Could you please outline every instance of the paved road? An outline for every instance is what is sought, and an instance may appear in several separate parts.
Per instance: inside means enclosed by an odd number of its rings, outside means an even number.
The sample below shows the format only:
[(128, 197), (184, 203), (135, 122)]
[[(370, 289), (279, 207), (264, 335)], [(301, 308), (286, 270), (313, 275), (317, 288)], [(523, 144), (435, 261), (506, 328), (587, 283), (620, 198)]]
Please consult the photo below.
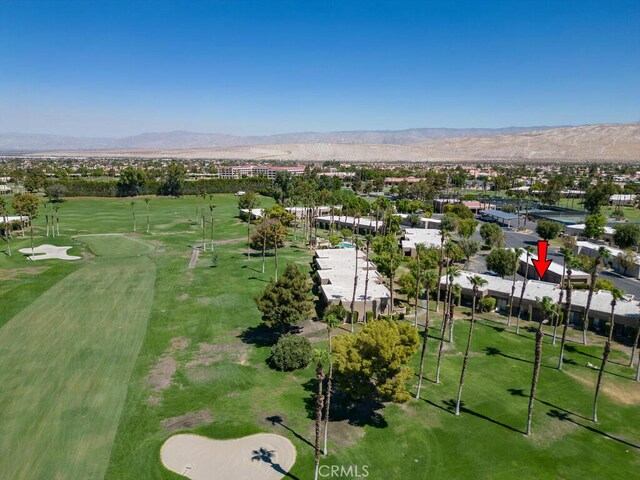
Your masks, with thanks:
[[(538, 236), (535, 232), (536, 223), (527, 221), (527, 228), (534, 233), (529, 234), (517, 233), (508, 228), (503, 228), (505, 236), (505, 246), (509, 248), (523, 248), (526, 246), (537, 246)], [(633, 294), (638, 299), (640, 299), (640, 281), (632, 278), (623, 276), (612, 271), (602, 271), (598, 276), (613, 281), (616, 286), (629, 294)], [(489, 252), (482, 252), (470, 261), (469, 270), (479, 273), (483, 273), (487, 271), (486, 264), (486, 256)], [(548, 258), (560, 264), (564, 261), (557, 247), (549, 246)], [(482, 240), (477, 230), (472, 238), (482, 243)], [(518, 275), (518, 279), (524, 278)], [(484, 222), (479, 221), (480, 225)]]

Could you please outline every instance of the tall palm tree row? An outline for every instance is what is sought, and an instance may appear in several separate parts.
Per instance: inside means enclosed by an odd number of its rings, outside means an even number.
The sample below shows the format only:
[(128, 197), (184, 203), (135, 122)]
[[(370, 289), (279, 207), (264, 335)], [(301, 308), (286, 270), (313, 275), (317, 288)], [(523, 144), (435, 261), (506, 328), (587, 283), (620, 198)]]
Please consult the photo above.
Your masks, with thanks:
[[(439, 278), (441, 278), (443, 269), (445, 265), (444, 260), (444, 246), (445, 242), (453, 228), (446, 222), (442, 222), (440, 228), (440, 251), (438, 273)], [(436, 304), (435, 311), (438, 312), (439, 310), (440, 296), (440, 289), (438, 289), (436, 293)]]
[(583, 341), (583, 345), (587, 345), (587, 332), (589, 324), (589, 320), (588, 316), (590, 312), (590, 308), (595, 288), (598, 275), (598, 271), (605, 258), (610, 258), (611, 255), (606, 247), (600, 247), (597, 252), (597, 254), (593, 261), (591, 271), (591, 279), (588, 292), (587, 301), (583, 317), (583, 329), (582, 333)]
[(439, 347), (436, 364), (436, 378), (435, 383), (440, 384), (440, 376), (442, 356), (448, 323), (451, 319), (453, 312), (452, 303), (453, 305), (453, 283), (454, 279), (460, 276), (460, 271), (454, 268), (450, 268), (447, 275), (448, 280), (447, 282), (448, 286), (447, 291), (447, 303), (443, 305), (443, 317), (441, 329), (441, 335)]
[(565, 286), (566, 294), (566, 302), (562, 316), (563, 326), (558, 364), (557, 370), (562, 370), (564, 358), (564, 351), (566, 343), (567, 332), (569, 323), (572, 304), (572, 293), (573, 289), (572, 282), (572, 269), (574, 261), (572, 253), (570, 249), (563, 249), (562, 251), (564, 260), (563, 263), (566, 270), (566, 282)]
[(355, 306), (356, 294), (358, 285), (359, 267), (358, 269), (359, 251), (359, 243), (358, 239), (354, 238), (353, 241), (353, 245), (355, 253), (355, 264), (354, 277), (352, 297), (350, 305), (350, 315), (351, 333), (355, 332), (354, 331), (355, 317)]
[(438, 288), (438, 279), (435, 272), (427, 272), (425, 275), (425, 287), (426, 309), (426, 315), (422, 341), (422, 345), (420, 359), (420, 364), (418, 376), (418, 384), (415, 398), (418, 399), (420, 395), (424, 369), (424, 363), (427, 345), (428, 336), (428, 332), (430, 324), (430, 311), (429, 309), (430, 293), (433, 288)]
[[(552, 345), (555, 346), (556, 344), (557, 333), (557, 329), (562, 318), (562, 305), (564, 294), (565, 285), (566, 267), (566, 261), (563, 261), (563, 270), (562, 272), (559, 291), (558, 304), (559, 307), (554, 318), (554, 325), (552, 341)], [(565, 260), (570, 251), (567, 247), (562, 247), (560, 250), (562, 255)]]
[(368, 297), (369, 275), (370, 269), (369, 264), (371, 244), (373, 240), (373, 237), (370, 233), (365, 236), (365, 245), (366, 251), (365, 256), (365, 266), (366, 270), (365, 275), (364, 298), (364, 305), (363, 307), (364, 315), (363, 321), (366, 325), (367, 321), (367, 305)]
[(543, 334), (542, 329), (542, 325), (544, 321), (553, 317), (557, 306), (550, 297), (545, 296), (543, 299), (536, 298), (536, 302), (542, 313), (542, 315), (536, 332), (534, 365), (532, 377), (532, 382), (529, 399), (527, 420), (526, 435), (531, 435), (531, 427), (535, 398), (541, 365), (542, 359)]
[(476, 305), (479, 289), (487, 284), (488, 281), (477, 275), (475, 275), (468, 280), (472, 283), (473, 295), (469, 332), (463, 362), (460, 379), (456, 404), (455, 415), (459, 417), (464, 382), (469, 356), (475, 321)]
[(613, 333), (615, 326), (615, 308), (618, 302), (624, 299), (625, 293), (621, 289), (615, 288), (611, 291), (612, 299), (610, 303), (611, 307), (609, 326), (609, 331), (603, 352), (601, 364), (596, 384), (593, 409), (592, 421), (597, 423), (598, 419), (597, 413), (599, 393), (601, 388), (603, 376), (611, 350), (611, 345)]

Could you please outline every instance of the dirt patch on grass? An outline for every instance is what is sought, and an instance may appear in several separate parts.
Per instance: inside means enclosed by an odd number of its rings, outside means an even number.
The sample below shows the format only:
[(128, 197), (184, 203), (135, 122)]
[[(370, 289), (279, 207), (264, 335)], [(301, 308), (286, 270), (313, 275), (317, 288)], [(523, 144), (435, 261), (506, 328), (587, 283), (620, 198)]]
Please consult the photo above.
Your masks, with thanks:
[(244, 344), (228, 344), (216, 345), (204, 343), (200, 343), (198, 350), (194, 355), (191, 361), (187, 363), (187, 367), (209, 366), (216, 362), (224, 360), (230, 360), (243, 365), (248, 365), (247, 356), (248, 358), (248, 346)]
[(308, 320), (301, 324), (302, 331), (298, 334), (307, 338), (311, 341), (316, 341), (325, 340), (327, 336), (326, 324), (322, 322), (318, 321), (314, 321)]
[[(640, 384), (629, 380), (622, 381), (605, 374), (602, 382), (601, 391), (610, 398), (619, 403), (626, 405), (640, 405)], [(581, 375), (572, 372), (566, 371), (567, 375), (581, 383), (583, 385), (591, 389), (595, 388), (595, 378), (587, 378)]]
[(191, 412), (178, 416), (169, 418), (162, 421), (162, 426), (169, 432), (173, 432), (185, 429), (190, 429), (202, 425), (212, 423), (213, 419), (212, 412), (206, 408), (196, 412)]
[(51, 267), (45, 266), (43, 267), (30, 267), (10, 269), (3, 269), (3, 276), (1, 280), (14, 280), (17, 276), (22, 275), (37, 275), (42, 273)]
[[(187, 348), (189, 344), (189, 340), (183, 337), (176, 337), (171, 340), (169, 347), (158, 360), (150, 372), (147, 378), (147, 383), (156, 394), (160, 393), (171, 386), (173, 377), (177, 369), (177, 363), (174, 357), (174, 354)], [(149, 398), (149, 404), (155, 404), (159, 403), (159, 395), (154, 395)]]
[(205, 305), (209, 305), (213, 303), (214, 302), (214, 298), (210, 297), (197, 297), (196, 300), (200, 303)]
[(182, 301), (186, 301), (191, 296), (187, 293), (182, 293), (178, 298), (178, 300)]

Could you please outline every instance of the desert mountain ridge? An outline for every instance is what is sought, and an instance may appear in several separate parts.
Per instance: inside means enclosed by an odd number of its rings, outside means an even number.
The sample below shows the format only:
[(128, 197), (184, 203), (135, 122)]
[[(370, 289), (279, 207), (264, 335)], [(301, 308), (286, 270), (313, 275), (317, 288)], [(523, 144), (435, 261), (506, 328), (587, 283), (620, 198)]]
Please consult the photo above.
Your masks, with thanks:
[(540, 126), (527, 127), (481, 128), (418, 128), (399, 130), (366, 130), (319, 132), (299, 132), (257, 136), (245, 136), (215, 133), (204, 133), (184, 131), (150, 132), (137, 135), (118, 138), (65, 136), (45, 134), (0, 133), (0, 152), (21, 151), (26, 152), (69, 150), (185, 149), (308, 143), (382, 144), (403, 145), (441, 139), (474, 136), (489, 136), (542, 130), (556, 127)]
[(45, 152), (33, 155), (40, 156), (131, 157), (145, 158), (218, 159), (245, 161), (286, 161), (309, 162), (332, 160), (347, 162), (495, 162), (613, 162), (640, 163), (640, 123), (623, 124), (602, 124), (573, 127), (564, 127), (504, 134), (461, 136), (405, 144), (321, 142), (250, 145), (226, 147), (171, 149), (160, 148)]

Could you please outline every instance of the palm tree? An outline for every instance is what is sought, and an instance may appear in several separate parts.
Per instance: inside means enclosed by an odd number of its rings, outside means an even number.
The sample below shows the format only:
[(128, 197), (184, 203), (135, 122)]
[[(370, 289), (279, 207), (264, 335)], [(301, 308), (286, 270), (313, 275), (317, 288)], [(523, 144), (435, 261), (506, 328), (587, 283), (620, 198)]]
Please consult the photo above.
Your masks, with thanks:
[(571, 250), (566, 247), (562, 247), (560, 251), (564, 258), (563, 265), (563, 270), (562, 272), (559, 292), (558, 305), (559, 307), (556, 314), (554, 318), (554, 324), (552, 340), (552, 345), (555, 346), (556, 345), (557, 331), (561, 318), (562, 314), (561, 310), (561, 306), (563, 301), (564, 287), (566, 271), (566, 260), (567, 256), (571, 255)]
[(370, 234), (365, 235), (366, 243), (366, 257), (365, 261), (366, 271), (365, 276), (364, 299), (364, 305), (363, 309), (364, 313), (364, 318), (363, 320), (366, 325), (367, 319), (367, 301), (369, 278), (369, 261), (371, 244), (373, 240), (373, 236)]
[(475, 320), (476, 305), (479, 289), (489, 283), (485, 279), (477, 275), (475, 275), (468, 280), (472, 283), (473, 292), (472, 309), (471, 313), (470, 326), (468, 338), (462, 367), (457, 399), (456, 406), (455, 415), (459, 416), (464, 381), (469, 355), (473, 332)]
[(453, 343), (454, 324), (455, 322), (454, 311), (456, 304), (456, 299), (460, 299), (462, 289), (461, 289), (460, 285), (453, 285), (451, 290), (451, 294), (449, 307), (450, 311), (449, 316), (449, 328), (448, 343)]
[(604, 259), (612, 257), (609, 251), (606, 247), (603, 246), (598, 249), (597, 254), (592, 263), (591, 276), (591, 281), (589, 287), (588, 295), (583, 318), (583, 345), (587, 345), (587, 332), (589, 324), (588, 314), (589, 315), (591, 303), (596, 284), (599, 268), (602, 264)]
[(53, 210), (54, 208), (55, 216), (55, 225), (56, 235), (59, 236), (60, 236), (59, 227), (59, 205), (54, 205)]
[(594, 398), (593, 414), (592, 419), (593, 423), (598, 421), (597, 413), (598, 399), (603, 376), (610, 353), (613, 333), (615, 325), (615, 309), (617, 302), (624, 299), (625, 292), (620, 289), (614, 287), (611, 292), (612, 298), (610, 305), (611, 305), (609, 332), (608, 337), (603, 352), (602, 360), (597, 380)]
[(414, 326), (417, 327), (418, 325), (418, 309), (419, 295), (421, 287), (421, 260), (420, 256), (423, 251), (424, 253), (425, 247), (423, 244), (416, 245), (416, 249), (415, 270), (416, 268), (415, 277), (416, 282), (415, 286), (414, 317)]
[(147, 222), (146, 229), (146, 233), (149, 233), (150, 229), (150, 223), (149, 204), (150, 200), (149, 198), (145, 198), (144, 200), (146, 207), (146, 224)]
[(214, 210), (216, 206), (211, 204), (209, 205), (210, 215), (210, 230), (211, 248), (212, 253), (214, 249)]
[(638, 325), (636, 329), (636, 334), (635, 338), (633, 342), (632, 349), (630, 357), (629, 367), (633, 366), (634, 359), (637, 347), (640, 340), (640, 320), (638, 320)]
[[(450, 226), (446, 223), (441, 223), (440, 232), (440, 255), (439, 262), (438, 275), (441, 279), (444, 265), (444, 243), (450, 232)], [(435, 311), (437, 312), (439, 311), (440, 293), (440, 289), (438, 289), (436, 293), (436, 304)]]
[(130, 204), (132, 209), (133, 225), (133, 231), (136, 232), (136, 224), (135, 205), (135, 201), (131, 201)]
[(430, 318), (429, 303), (431, 290), (438, 287), (438, 279), (435, 272), (427, 272), (424, 279), (425, 285), (426, 311), (426, 316), (423, 334), (423, 339), (420, 360), (420, 365), (418, 377), (418, 384), (416, 394), (416, 399), (419, 398), (423, 375), (424, 367), (424, 362), (426, 351)]
[(440, 373), (442, 354), (444, 346), (444, 337), (447, 330), (448, 322), (452, 320), (452, 316), (453, 310), (451, 306), (453, 295), (453, 282), (454, 278), (459, 276), (460, 272), (454, 268), (450, 268), (448, 274), (448, 291), (449, 303), (443, 305), (444, 310), (441, 331), (441, 336), (437, 359), (436, 372), (436, 379), (435, 383), (440, 384)]
[(509, 301), (509, 306), (507, 324), (508, 328), (510, 325), (511, 318), (512, 316), (513, 304), (515, 289), (516, 279), (520, 256), (524, 251), (520, 248), (514, 248), (515, 259), (513, 273), (513, 277), (510, 296)]
[(320, 461), (320, 455), (321, 451), (320, 446), (320, 440), (322, 420), (322, 415), (324, 403), (323, 387), (323, 383), (325, 376), (325, 372), (322, 360), (318, 359), (316, 370), (316, 379), (318, 386), (316, 397), (315, 422), (315, 469), (314, 480), (318, 480)]
[(531, 254), (534, 252), (534, 248), (531, 246), (526, 246), (525, 249), (527, 253), (526, 257), (526, 261), (524, 278), (519, 299), (518, 310), (518, 315), (516, 319), (516, 334), (519, 334), (519, 319), (521, 318), (522, 310), (522, 303), (528, 279), (529, 262)]
[[(274, 223), (270, 225), (270, 230), (273, 235), (274, 239), (274, 257), (275, 277), (275, 281), (278, 282), (278, 246), (279, 234), (278, 230), (279, 230), (278, 222), (274, 222)], [(265, 231), (265, 235), (267, 234)]]
[(563, 323), (563, 327), (560, 350), (559, 355), (558, 370), (561, 370), (563, 366), (563, 358), (570, 315), (572, 303), (572, 292), (573, 288), (572, 283), (572, 269), (574, 261), (573, 255), (570, 249), (564, 248), (561, 250), (564, 257), (564, 265), (567, 275), (565, 288), (566, 290), (566, 303), (562, 317)]
[(542, 313), (538, 328), (536, 331), (535, 354), (534, 366), (532, 380), (530, 395), (529, 399), (526, 435), (531, 435), (531, 423), (537, 386), (542, 358), (542, 350), (543, 340), (542, 325), (544, 320), (552, 318), (553, 315), (557, 306), (550, 297), (545, 296), (543, 299), (536, 298), (536, 302)]
[(328, 439), (328, 431), (330, 412), (330, 406), (332, 386), (333, 365), (332, 352), (332, 337), (331, 333), (333, 329), (339, 327), (343, 320), (334, 314), (329, 314), (324, 319), (327, 326), (328, 344), (328, 349), (329, 371), (327, 378), (325, 412), (324, 437), (324, 442), (323, 455), (327, 455), (328, 451), (327, 447)]
[(359, 242), (355, 237), (353, 240), (353, 244), (355, 252), (355, 264), (354, 279), (352, 297), (350, 307), (350, 313), (351, 333), (355, 332), (354, 331), (355, 315), (355, 306), (356, 294), (358, 283), (358, 275), (359, 271), (358, 268), (359, 250), (358, 246)]

